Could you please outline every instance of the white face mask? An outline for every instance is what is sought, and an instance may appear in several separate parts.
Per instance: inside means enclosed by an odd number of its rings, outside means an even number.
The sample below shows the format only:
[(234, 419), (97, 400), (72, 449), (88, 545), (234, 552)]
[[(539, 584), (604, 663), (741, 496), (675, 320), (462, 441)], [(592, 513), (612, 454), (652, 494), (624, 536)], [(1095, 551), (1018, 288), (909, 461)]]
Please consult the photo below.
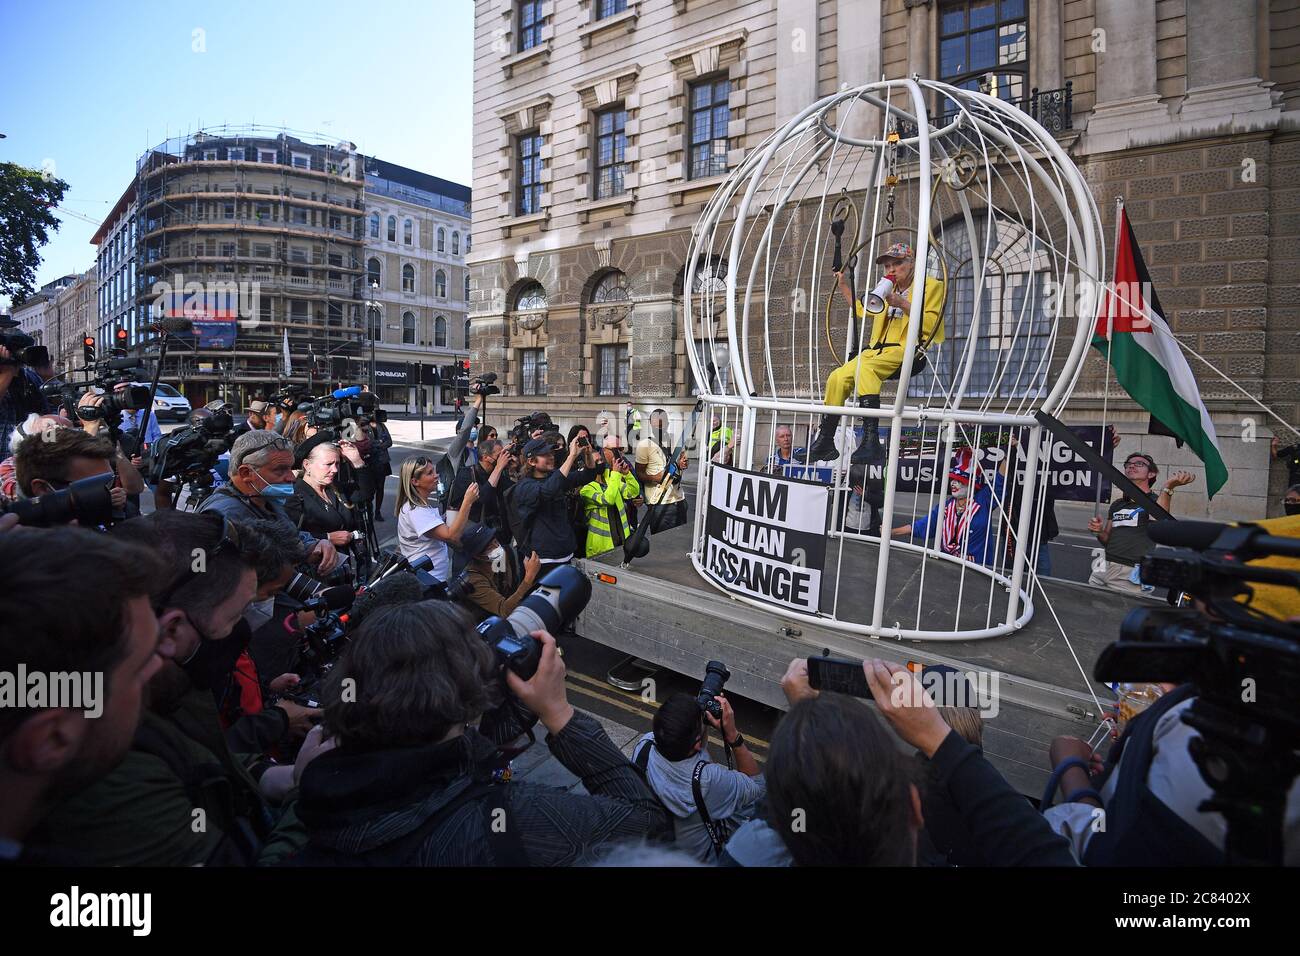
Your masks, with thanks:
[(504, 573), (507, 567), (506, 558), (506, 553), (502, 547), (499, 545), (487, 554), (491, 561), (492, 569), (493, 573)]
[(263, 601), (250, 603), (244, 611), (243, 618), (254, 632), (273, 618), (275, 600), (273, 596)]

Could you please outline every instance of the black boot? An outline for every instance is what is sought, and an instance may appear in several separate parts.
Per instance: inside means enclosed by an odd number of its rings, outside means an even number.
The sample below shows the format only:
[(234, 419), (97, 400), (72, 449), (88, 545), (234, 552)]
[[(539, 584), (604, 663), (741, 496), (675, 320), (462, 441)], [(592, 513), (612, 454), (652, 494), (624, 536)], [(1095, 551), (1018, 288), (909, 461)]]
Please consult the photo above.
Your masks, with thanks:
[[(861, 442), (850, 459), (853, 464), (866, 464), (881, 463), (885, 460), (884, 452), (879, 439), (879, 419), (872, 417), (863, 418), (864, 432)], [(880, 395), (860, 396), (860, 405), (867, 408), (880, 409)]]
[(834, 442), (834, 438), (841, 416), (828, 414), (823, 417), (814, 445), (808, 450), (807, 463), (826, 460), (837, 460), (840, 453)]

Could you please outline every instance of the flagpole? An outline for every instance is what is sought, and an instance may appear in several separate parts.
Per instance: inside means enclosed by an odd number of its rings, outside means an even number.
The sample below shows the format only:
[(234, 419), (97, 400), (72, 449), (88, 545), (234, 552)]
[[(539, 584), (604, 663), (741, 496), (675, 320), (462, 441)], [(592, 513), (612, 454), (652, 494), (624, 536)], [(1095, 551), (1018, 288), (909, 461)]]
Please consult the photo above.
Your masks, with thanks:
[[(1110, 374), (1112, 366), (1111, 353), (1113, 338), (1113, 312), (1114, 296), (1110, 296), (1107, 300), (1106, 368), (1103, 395), (1102, 433), (1100, 439), (1102, 447), (1098, 448), (1099, 455), (1104, 455), (1105, 447), (1109, 440), (1107, 428), (1108, 398)], [(1115, 228), (1115, 238), (1113, 248), (1113, 263), (1118, 261), (1118, 251), (1120, 239), (1120, 230), (1124, 204), (1123, 197), (1119, 195), (1116, 199)], [(1095, 492), (1094, 517), (1099, 517), (1102, 482), (1102, 474), (1097, 475), (1097, 486)], [(1112, 268), (1111, 285), (1114, 286), (1115, 272), (1115, 264)]]

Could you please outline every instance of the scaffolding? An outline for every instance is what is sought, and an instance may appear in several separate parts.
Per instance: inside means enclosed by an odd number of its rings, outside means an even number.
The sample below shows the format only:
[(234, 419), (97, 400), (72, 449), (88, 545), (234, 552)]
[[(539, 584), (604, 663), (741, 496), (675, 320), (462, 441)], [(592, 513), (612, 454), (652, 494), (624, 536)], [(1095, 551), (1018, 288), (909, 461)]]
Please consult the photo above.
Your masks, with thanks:
[[(187, 347), (169, 354), (164, 376), (192, 384), (191, 391), (222, 387), (229, 399), (244, 402), (250, 393), (270, 390), (274, 384), (301, 383), (310, 387), (332, 378), (331, 358), (360, 355), (363, 338), (365, 216), (363, 160), (352, 143), (321, 143), (322, 136), (269, 127), (224, 125), (169, 139), (145, 152), (137, 162), (136, 305), (150, 309), (158, 299), (154, 286), (177, 276), (209, 285), (238, 283), (241, 313), (233, 346), (228, 349), (201, 348), (196, 336), (181, 339)], [(295, 362), (292, 374), (284, 374), (282, 346), (286, 331)], [(295, 302), (306, 302), (306, 313), (293, 309)], [(326, 361), (318, 378), (317, 359)]]

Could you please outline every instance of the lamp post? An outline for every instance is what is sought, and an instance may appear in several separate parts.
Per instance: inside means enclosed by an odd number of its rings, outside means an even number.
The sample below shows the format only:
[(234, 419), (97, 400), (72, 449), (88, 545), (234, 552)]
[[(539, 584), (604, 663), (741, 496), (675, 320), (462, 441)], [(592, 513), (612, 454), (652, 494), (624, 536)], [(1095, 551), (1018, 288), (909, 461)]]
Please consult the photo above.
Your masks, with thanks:
[[(376, 360), (375, 341), (377, 330), (381, 329), (378, 314), (368, 323), (368, 331), (370, 339), (370, 354), (369, 387), (371, 392), (377, 394), (376, 371)], [(366, 305), (368, 312), (373, 309), (376, 314), (380, 312), (381, 305), (377, 300), (379, 286), (377, 281), (372, 281), (370, 285), (371, 293), (371, 299), (367, 300)]]

